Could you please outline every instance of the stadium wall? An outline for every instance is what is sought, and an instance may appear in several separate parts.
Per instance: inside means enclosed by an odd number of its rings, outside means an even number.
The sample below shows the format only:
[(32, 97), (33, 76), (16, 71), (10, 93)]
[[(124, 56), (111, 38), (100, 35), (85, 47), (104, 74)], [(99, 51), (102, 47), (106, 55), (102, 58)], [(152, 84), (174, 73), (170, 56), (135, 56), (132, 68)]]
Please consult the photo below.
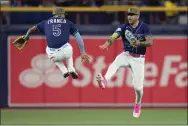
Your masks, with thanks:
[[(75, 66), (80, 76), (79, 80), (65, 79), (64, 80), (60, 72), (54, 65), (49, 62), (45, 53), (45, 49), (46, 45), (44, 36), (32, 36), (30, 42), (24, 50), (20, 52), (15, 49), (11, 44), (17, 36), (24, 33), (29, 26), (21, 27), (11, 26), (13, 27), (5, 27), (1, 30), (0, 61), (0, 74), (1, 72), (0, 80), (1, 84), (0, 91), (0, 103), (1, 107), (118, 107), (131, 106), (134, 101), (134, 91), (132, 88), (132, 84), (131, 71), (127, 69), (120, 69), (109, 84), (108, 88), (104, 90), (100, 90), (97, 86), (95, 79), (96, 74), (101, 71), (102, 73), (106, 72), (108, 65), (112, 62), (116, 55), (122, 51), (122, 44), (120, 39), (116, 43), (108, 52), (104, 52), (98, 49), (98, 46), (104, 42), (108, 38), (104, 33), (103, 36), (84, 36), (85, 45), (92, 59), (90, 63), (81, 64), (79, 54), (79, 50), (74, 38), (70, 38), (70, 42), (74, 48), (74, 60)], [(154, 34), (154, 42), (153, 47), (151, 47), (147, 50), (146, 59), (145, 90), (143, 100), (143, 106), (150, 107), (185, 107), (187, 104), (187, 38), (184, 31), (180, 34), (165, 34), (164, 36), (162, 31), (161, 34)], [(79, 26), (83, 34), (85, 29), (88, 29), (89, 34), (91, 34), (92, 30), (97, 33), (97, 29), (90, 30), (91, 26), (87, 28)], [(152, 28), (153, 33), (158, 33), (153, 29), (153, 25)], [(106, 29), (105, 33), (110, 34)], [(115, 25), (111, 30), (115, 28)]]

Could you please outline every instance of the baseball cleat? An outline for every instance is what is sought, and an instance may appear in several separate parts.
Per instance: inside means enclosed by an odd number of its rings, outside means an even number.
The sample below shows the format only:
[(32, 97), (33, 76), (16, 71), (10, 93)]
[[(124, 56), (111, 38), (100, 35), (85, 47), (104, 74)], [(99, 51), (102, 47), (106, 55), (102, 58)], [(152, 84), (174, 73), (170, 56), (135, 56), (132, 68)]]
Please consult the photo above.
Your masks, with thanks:
[(78, 74), (75, 72), (70, 72), (71, 75), (73, 79), (77, 79), (78, 78)]
[(138, 118), (140, 116), (141, 112), (141, 104), (135, 104), (134, 106), (133, 117)]
[(99, 73), (96, 78), (97, 78), (97, 81), (100, 88), (104, 89), (106, 87), (107, 83), (106, 78), (105, 80), (101, 73)]
[(66, 74), (65, 72), (64, 76), (63, 74), (64, 78), (66, 78), (70, 75), (68, 71)]

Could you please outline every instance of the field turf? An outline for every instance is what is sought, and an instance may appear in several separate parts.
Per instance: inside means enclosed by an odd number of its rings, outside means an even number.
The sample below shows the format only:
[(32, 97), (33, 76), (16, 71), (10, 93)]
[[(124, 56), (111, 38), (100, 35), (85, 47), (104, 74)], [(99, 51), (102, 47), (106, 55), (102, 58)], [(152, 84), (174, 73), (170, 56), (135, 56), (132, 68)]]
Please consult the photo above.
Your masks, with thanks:
[(187, 124), (187, 109), (185, 108), (179, 108), (181, 109), (173, 108), (148, 108), (143, 108), (142, 111), (141, 117), (136, 119), (132, 117), (132, 109), (100, 109), (62, 109), (58, 108), (60, 109), (5, 109), (1, 110), (1, 124), (144, 124), (142, 125), (151, 124)]

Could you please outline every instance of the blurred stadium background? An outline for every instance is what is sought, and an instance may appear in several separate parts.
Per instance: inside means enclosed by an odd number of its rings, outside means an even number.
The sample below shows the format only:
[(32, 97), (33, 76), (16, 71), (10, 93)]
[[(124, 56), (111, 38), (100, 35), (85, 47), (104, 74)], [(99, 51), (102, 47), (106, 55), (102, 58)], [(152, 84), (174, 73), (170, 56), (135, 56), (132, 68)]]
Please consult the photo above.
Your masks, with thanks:
[[(187, 124), (187, 25), (188, 21), (187, 16), (187, 10), (188, 0), (1, 0), (0, 27), (0, 94), (1, 116), (1, 124), (97, 124), (170, 124)], [(131, 77), (130, 70), (124, 69), (120, 69), (109, 84), (108, 88), (102, 91), (97, 86), (95, 79), (96, 74), (101, 71), (102, 73), (106, 71), (107, 67), (113, 60), (118, 53), (122, 51), (121, 40), (118, 40), (108, 52), (99, 51), (98, 46), (106, 40), (120, 24), (126, 22), (126, 11), (129, 6), (136, 6), (140, 7), (141, 13), (141, 20), (149, 24), (152, 32), (154, 41), (153, 46), (147, 50), (146, 61), (146, 72), (142, 114), (138, 120), (132, 117), (132, 108), (134, 101), (134, 92), (131, 86)], [(85, 64), (80, 64), (79, 51), (74, 38), (70, 38), (70, 42), (74, 48), (74, 58), (75, 66), (80, 76), (79, 80), (64, 79), (58, 69), (53, 66), (48, 60), (45, 54), (45, 38), (40, 34), (33, 35), (26, 48), (20, 52), (15, 49), (11, 43), (19, 36), (25, 34), (28, 28), (37, 23), (52, 16), (51, 13), (53, 6), (63, 6), (65, 10), (68, 14), (67, 18), (77, 25), (84, 39), (87, 52), (91, 55), (92, 59), (91, 63)]]

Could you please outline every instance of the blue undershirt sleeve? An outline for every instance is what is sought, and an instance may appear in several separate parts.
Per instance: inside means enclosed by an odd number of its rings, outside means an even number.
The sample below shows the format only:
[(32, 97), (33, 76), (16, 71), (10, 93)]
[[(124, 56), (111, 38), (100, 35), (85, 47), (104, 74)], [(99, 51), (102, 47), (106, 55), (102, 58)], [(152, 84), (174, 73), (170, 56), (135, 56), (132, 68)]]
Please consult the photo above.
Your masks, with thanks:
[(76, 39), (79, 46), (79, 48), (81, 53), (85, 51), (84, 48), (84, 43), (82, 38), (79, 32), (78, 31), (75, 35), (74, 33), (74, 36)]

